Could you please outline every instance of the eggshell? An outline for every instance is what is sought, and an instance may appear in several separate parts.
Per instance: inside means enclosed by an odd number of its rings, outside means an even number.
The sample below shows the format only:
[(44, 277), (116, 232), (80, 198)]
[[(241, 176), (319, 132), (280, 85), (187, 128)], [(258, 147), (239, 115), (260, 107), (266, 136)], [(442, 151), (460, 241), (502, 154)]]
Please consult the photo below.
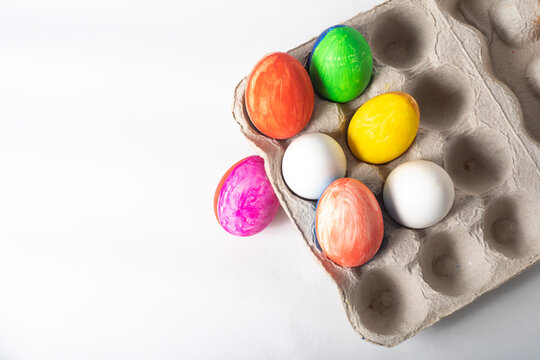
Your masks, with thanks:
[(373, 67), (373, 60), (371, 51), (368, 43), (360, 32), (348, 26), (340, 25), (326, 29), (317, 39), (310, 54), (308, 69), (314, 88), (319, 95), (329, 100), (341, 103), (347, 102), (359, 96), (366, 88), (371, 78)]
[(378, 203), (372, 192), (360, 181), (350, 178), (343, 178), (334, 181), (323, 193), (318, 203), (316, 211), (316, 232), (318, 243), (327, 257), (337, 264), (346, 267), (355, 267), (364, 264), (374, 256), (380, 247), (384, 234), (382, 213)]
[(264, 160), (258, 156), (250, 156), (234, 164), (223, 176), (216, 190), (214, 200), (214, 209), (217, 220), (224, 229), (235, 236), (251, 236), (261, 231), (269, 225), (279, 209), (279, 202), (267, 177), (264, 167)]
[(359, 160), (374, 164), (382, 164), (395, 159), (405, 152), (414, 140), (418, 129), (420, 118), (420, 113), (418, 105), (414, 98), (404, 92), (391, 92), (374, 97), (362, 105), (355, 113), (349, 125), (347, 137), (350, 150)]
[(245, 94), (245, 101), (248, 114), (254, 126), (262, 133), (272, 138), (281, 139), (289, 138), (299, 133), (308, 123), (313, 112), (314, 104), (314, 91), (309, 76), (303, 66), (293, 57), (285, 53), (276, 52), (263, 57), (255, 66), (248, 79)]
[(448, 213), (453, 205), (454, 197), (454, 188), (451, 178), (445, 170), (433, 162), (422, 160), (414, 160), (402, 164), (394, 169), (387, 178), (383, 190), (383, 198), (385, 208), (395, 221), (407, 227), (417, 229), (430, 227), (442, 220)]
[(331, 137), (325, 134), (319, 133), (312, 133), (303, 135), (297, 138), (289, 145), (284, 154), (282, 161), (282, 172), (284, 180), (290, 189), (296, 194), (301, 197), (312, 200), (319, 199), (326, 187), (335, 180), (345, 176), (347, 164), (345, 155), (340, 145)]

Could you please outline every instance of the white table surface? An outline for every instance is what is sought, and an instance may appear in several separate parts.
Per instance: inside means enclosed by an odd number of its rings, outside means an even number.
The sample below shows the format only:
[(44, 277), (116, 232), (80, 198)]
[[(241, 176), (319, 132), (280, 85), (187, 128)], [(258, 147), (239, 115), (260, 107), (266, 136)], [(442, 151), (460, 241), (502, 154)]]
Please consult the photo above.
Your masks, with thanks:
[(532, 269), (399, 346), (389, 349), (372, 345), (355, 334), (345, 316), (335, 285), (314, 259), (282, 211), (266, 231), (251, 238), (234, 238), (219, 228), (213, 213), (213, 192), (222, 174), (236, 161), (254, 153), (241, 134), (230, 113), (233, 88), (263, 54), (273, 51), (285, 51), (312, 38), (325, 28), (372, 7), (375, 1), (186, 1), (147, 0), (45, 1), (5, 0), (0, 3), (0, 359), (256, 359), (264, 359), (477, 358), (533, 358), (540, 349), (540, 267)]

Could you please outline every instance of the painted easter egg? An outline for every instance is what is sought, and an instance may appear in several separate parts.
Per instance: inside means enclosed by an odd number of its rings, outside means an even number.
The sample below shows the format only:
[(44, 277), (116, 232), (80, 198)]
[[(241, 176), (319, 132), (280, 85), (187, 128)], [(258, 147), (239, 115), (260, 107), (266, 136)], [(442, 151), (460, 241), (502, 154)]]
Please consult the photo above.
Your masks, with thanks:
[(248, 114), (253, 124), (261, 133), (276, 139), (286, 139), (298, 134), (308, 123), (313, 112), (314, 102), (314, 93), (310, 78), (303, 66), (293, 57), (285, 53), (276, 52), (265, 56), (256, 64), (248, 79), (245, 94), (245, 101)]
[(374, 164), (382, 164), (395, 159), (405, 152), (414, 140), (418, 129), (420, 118), (420, 113), (418, 105), (414, 98), (406, 93), (398, 92), (391, 92), (374, 97), (362, 105), (355, 113), (348, 127), (347, 139), (351, 151), (359, 160)]
[(372, 192), (360, 181), (350, 178), (342, 178), (335, 181), (327, 187), (319, 200), (316, 211), (316, 234), (319, 245), (328, 258), (338, 265), (349, 267), (359, 266), (370, 260), (377, 252), (381, 244), (384, 234), (382, 213), (378, 203)]
[(454, 186), (449, 174), (440, 166), (432, 162), (424, 160), (415, 160), (401, 164), (390, 173), (386, 180), (383, 191), (383, 198), (385, 208), (395, 221), (407, 227), (416, 229), (427, 228), (439, 222), (447, 215), (451, 208), (454, 200)]
[(234, 164), (223, 176), (216, 190), (214, 200), (214, 209), (217, 220), (224, 229), (235, 236), (250, 236), (258, 233), (268, 226), (276, 214), (279, 208), (279, 202), (267, 177), (264, 167), (264, 160), (258, 156), (250, 156)]
[(310, 54), (308, 69), (315, 91), (321, 96), (332, 101), (342, 103), (352, 100), (360, 95), (366, 88), (371, 78), (373, 67), (373, 60), (371, 51), (367, 41), (360, 32), (348, 26), (338, 25), (325, 30), (317, 39)]
[(310, 133), (298, 137), (287, 147), (282, 160), (282, 172), (284, 180), (290, 189), (296, 194), (306, 199), (314, 200), (319, 199), (326, 187), (335, 180), (345, 176), (347, 164), (345, 155), (341, 147), (336, 140), (326, 134), (318, 133)]

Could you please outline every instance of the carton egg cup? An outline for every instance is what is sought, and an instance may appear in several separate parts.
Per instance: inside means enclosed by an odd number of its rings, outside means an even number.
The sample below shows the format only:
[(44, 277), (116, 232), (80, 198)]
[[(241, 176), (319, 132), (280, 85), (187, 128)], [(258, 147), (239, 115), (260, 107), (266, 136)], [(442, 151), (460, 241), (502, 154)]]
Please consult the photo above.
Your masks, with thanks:
[[(385, 235), (380, 250), (373, 259), (361, 267), (347, 268), (334, 265), (316, 245), (314, 223), (316, 202), (299, 198), (288, 189), (281, 174), (281, 161), (285, 149), (293, 139), (275, 140), (262, 135), (251, 124), (244, 104), (245, 78), (235, 89), (233, 114), (243, 133), (264, 160), (267, 173), (282, 206), (309, 248), (337, 285), (350, 323), (357, 332), (371, 342), (386, 346), (394, 346), (464, 306), (535, 264), (540, 258), (540, 7), (539, 0), (449, 0), (392, 0), (343, 23), (360, 31), (368, 41), (374, 54), (374, 71), (371, 83), (359, 98), (344, 104), (331, 103), (316, 96), (312, 120), (299, 135), (312, 132), (327, 133), (339, 142), (347, 157), (347, 176), (360, 180), (370, 188), (382, 206), (382, 187), (387, 176), (396, 166), (410, 160), (423, 159), (435, 162), (445, 168), (452, 178), (456, 191), (454, 204), (450, 212), (440, 223), (424, 230), (412, 230), (398, 224), (383, 210)], [(349, 121), (356, 110), (368, 99), (389, 91), (403, 91), (412, 95), (419, 103), (421, 114), (420, 127), (415, 141), (401, 157), (384, 165), (371, 165), (358, 161), (348, 149), (346, 134)], [(288, 52), (305, 65), (315, 39)]]

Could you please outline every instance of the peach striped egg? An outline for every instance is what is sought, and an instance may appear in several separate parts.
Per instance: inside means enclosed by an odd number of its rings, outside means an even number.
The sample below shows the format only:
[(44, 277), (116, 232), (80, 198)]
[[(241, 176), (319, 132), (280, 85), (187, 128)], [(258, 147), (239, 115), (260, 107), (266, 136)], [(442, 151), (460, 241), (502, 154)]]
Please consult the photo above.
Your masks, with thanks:
[(214, 200), (214, 211), (219, 224), (228, 232), (237, 236), (251, 236), (261, 231), (269, 225), (279, 209), (279, 201), (266, 174), (264, 166), (264, 160), (258, 156), (250, 156), (233, 165), (222, 178), (216, 189)]
[(362, 265), (371, 259), (379, 249), (383, 238), (383, 220), (380, 207), (373, 193), (361, 182), (352, 178), (342, 178), (331, 183), (323, 193), (318, 203), (316, 211), (316, 234), (319, 245), (328, 258), (337, 264), (346, 267), (354, 267)]

